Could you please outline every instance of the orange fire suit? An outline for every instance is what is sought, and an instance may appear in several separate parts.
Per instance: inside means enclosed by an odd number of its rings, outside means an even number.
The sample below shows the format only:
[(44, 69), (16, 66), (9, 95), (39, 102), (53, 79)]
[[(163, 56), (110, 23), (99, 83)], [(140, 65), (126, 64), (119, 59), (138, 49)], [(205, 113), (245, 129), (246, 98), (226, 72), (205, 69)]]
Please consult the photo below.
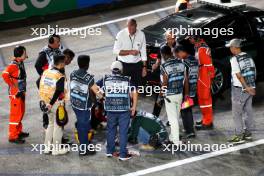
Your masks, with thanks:
[(197, 86), (198, 102), (201, 110), (202, 116), (202, 124), (205, 125), (210, 125), (213, 121), (213, 114), (212, 103), (211, 88), (212, 80), (214, 77), (215, 73), (215, 69), (213, 65), (211, 55), (210, 48), (203, 42), (196, 46), (196, 56), (199, 62), (199, 76)]
[(9, 140), (13, 140), (18, 138), (20, 133), (22, 132), (22, 122), (21, 124), (25, 111), (25, 103), (26, 83), (26, 74), (23, 61), (20, 61), (19, 58), (16, 58), (8, 65), (4, 71), (3, 70), (2, 76), (5, 82), (8, 84), (9, 88), (10, 109), (9, 130)]

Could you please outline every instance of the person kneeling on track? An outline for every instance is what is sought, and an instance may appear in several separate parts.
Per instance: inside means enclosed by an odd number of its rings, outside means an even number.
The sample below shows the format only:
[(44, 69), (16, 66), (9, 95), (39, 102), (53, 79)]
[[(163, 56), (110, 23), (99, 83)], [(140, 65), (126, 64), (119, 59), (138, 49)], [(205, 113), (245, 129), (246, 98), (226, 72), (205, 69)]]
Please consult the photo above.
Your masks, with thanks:
[[(138, 95), (135, 86), (131, 86), (130, 77), (124, 76), (122, 75), (123, 71), (123, 67), (121, 61), (114, 61), (111, 66), (112, 74), (109, 75), (105, 75), (103, 79), (100, 80), (96, 83), (103, 89), (105, 93), (105, 97), (104, 106), (106, 112), (107, 118), (107, 150), (106, 157), (112, 157), (115, 151), (115, 139), (118, 125), (119, 127), (120, 154), (119, 160), (124, 161), (130, 159), (132, 155), (129, 155), (126, 147), (127, 145), (127, 135), (130, 121), (130, 117), (135, 115), (136, 108)], [(131, 104), (131, 99), (132, 101), (132, 107)]]
[(139, 111), (138, 113), (137, 111), (135, 118), (133, 118), (129, 131), (128, 135), (128, 139), (130, 143), (138, 143), (142, 144), (139, 149), (146, 150), (153, 150), (157, 147), (158, 147), (167, 140), (168, 136), (168, 134), (166, 128), (160, 119), (152, 114), (143, 111)]

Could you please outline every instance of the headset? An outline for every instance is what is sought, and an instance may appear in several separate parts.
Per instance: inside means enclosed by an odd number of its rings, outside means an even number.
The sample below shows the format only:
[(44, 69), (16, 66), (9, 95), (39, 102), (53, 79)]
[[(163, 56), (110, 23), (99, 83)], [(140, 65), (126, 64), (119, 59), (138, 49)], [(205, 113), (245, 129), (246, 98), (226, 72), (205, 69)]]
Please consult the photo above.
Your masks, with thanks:
[(16, 46), (14, 49), (14, 57), (21, 57), (23, 54), (25, 50), (26, 52), (26, 48), (23, 46)]
[(50, 35), (48, 40), (49, 44), (53, 44), (54, 42), (54, 38), (59, 38), (60, 40), (60, 36), (55, 33), (51, 35)]

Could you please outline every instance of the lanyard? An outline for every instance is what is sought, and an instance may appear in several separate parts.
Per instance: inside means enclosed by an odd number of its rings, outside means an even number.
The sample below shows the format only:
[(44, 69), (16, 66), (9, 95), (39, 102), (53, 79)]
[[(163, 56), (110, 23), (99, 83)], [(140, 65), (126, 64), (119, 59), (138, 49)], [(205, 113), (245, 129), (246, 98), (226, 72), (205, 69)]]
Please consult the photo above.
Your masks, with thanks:
[(135, 43), (136, 34), (134, 34), (133, 40), (129, 34), (129, 36), (131, 43), (132, 49), (133, 51), (134, 41)]

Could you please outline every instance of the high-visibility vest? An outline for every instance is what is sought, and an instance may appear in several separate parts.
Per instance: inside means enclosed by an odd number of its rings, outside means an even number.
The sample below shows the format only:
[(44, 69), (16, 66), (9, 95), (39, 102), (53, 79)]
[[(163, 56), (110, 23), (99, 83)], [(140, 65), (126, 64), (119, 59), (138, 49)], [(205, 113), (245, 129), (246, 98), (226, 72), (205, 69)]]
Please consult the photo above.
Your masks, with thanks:
[[(63, 77), (65, 77), (65, 75), (61, 73), (57, 70), (53, 69), (49, 69), (45, 71), (44, 72), (41, 78), (40, 83), (39, 93), (40, 99), (44, 101), (47, 104), (49, 104), (54, 95), (54, 94), (56, 90), (56, 83)], [(65, 97), (64, 95), (63, 100), (65, 100), (67, 95), (67, 91), (66, 87), (68, 86), (65, 86), (64, 91)]]
[(185, 64), (188, 75), (189, 85), (189, 95), (190, 97), (194, 97), (196, 96), (197, 88), (198, 74), (199, 69), (199, 65), (198, 61), (194, 56), (190, 55), (189, 57), (183, 60), (184, 64)]
[(117, 112), (128, 111), (130, 108), (130, 77), (124, 76), (118, 74), (114, 74), (112, 75), (105, 75), (103, 82), (104, 83), (105, 99), (104, 106), (106, 111)]
[(167, 91), (166, 95), (174, 95), (183, 93), (185, 74), (185, 66), (183, 62), (180, 59), (170, 58), (162, 64), (161, 63), (160, 69), (161, 67), (161, 75), (165, 74), (168, 76), (168, 80)]
[(242, 52), (244, 53), (242, 53), (238, 55), (234, 56), (237, 60), (240, 70), (240, 72), (244, 78), (248, 86), (255, 88), (256, 86), (256, 82), (255, 84), (256, 78), (256, 67), (254, 61), (250, 55), (246, 53)]
[(85, 71), (80, 70), (76, 70), (72, 72), (70, 76), (70, 98), (72, 106), (73, 107), (80, 110), (86, 110), (91, 108), (92, 104), (90, 92), (90, 86), (91, 88), (93, 83), (94, 85), (94, 77), (95, 76), (91, 75)]

